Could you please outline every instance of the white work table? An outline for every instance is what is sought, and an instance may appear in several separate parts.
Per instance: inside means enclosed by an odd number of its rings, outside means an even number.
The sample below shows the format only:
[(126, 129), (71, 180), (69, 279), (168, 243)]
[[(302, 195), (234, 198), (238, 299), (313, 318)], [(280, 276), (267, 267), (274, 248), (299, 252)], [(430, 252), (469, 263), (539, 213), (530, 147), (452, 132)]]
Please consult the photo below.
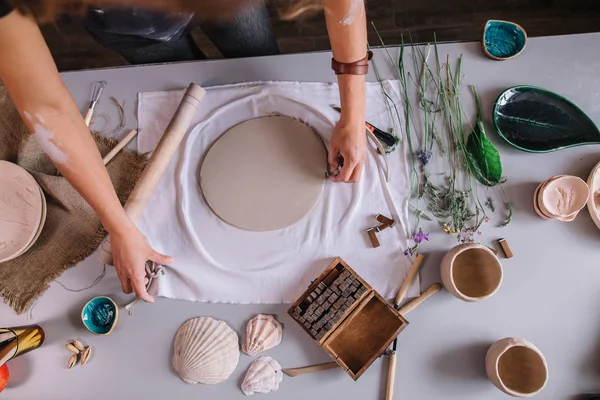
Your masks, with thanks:
[[(600, 392), (600, 234), (585, 208), (572, 224), (543, 220), (534, 213), (531, 201), (536, 184), (555, 174), (571, 174), (585, 178), (600, 159), (600, 146), (579, 147), (546, 154), (530, 154), (516, 150), (501, 140), (489, 123), (493, 102), (504, 89), (521, 84), (540, 86), (561, 94), (582, 108), (596, 123), (600, 124), (600, 34), (579, 35), (530, 39), (523, 54), (509, 62), (494, 62), (483, 55), (479, 42), (440, 45), (440, 55), (464, 56), (464, 85), (475, 84), (482, 100), (488, 135), (500, 150), (507, 182), (504, 187), (515, 208), (514, 222), (504, 229), (486, 225), (480, 242), (489, 245), (496, 239), (506, 237), (515, 255), (513, 259), (501, 259), (505, 277), (498, 294), (480, 303), (463, 303), (444, 290), (406, 317), (411, 323), (399, 337), (395, 399), (423, 400), (436, 399), (475, 400), (508, 398), (486, 379), (484, 360), (487, 349), (494, 341), (509, 336), (522, 337), (534, 343), (545, 355), (549, 368), (549, 382), (538, 399), (576, 399), (579, 394)], [(82, 306), (95, 295), (109, 295), (122, 305), (132, 297), (124, 295), (112, 267), (100, 284), (87, 291), (72, 294), (55, 283), (37, 302), (31, 322), (5, 305), (0, 304), (0, 327), (39, 323), (46, 332), (46, 343), (40, 348), (9, 363), (12, 379), (0, 399), (16, 400), (197, 399), (243, 399), (240, 384), (253, 357), (242, 355), (237, 369), (227, 381), (213, 386), (184, 384), (177, 375), (171, 364), (173, 336), (187, 318), (209, 316), (227, 321), (243, 339), (246, 321), (257, 313), (275, 313), (285, 326), (283, 344), (267, 352), (286, 369), (330, 361), (328, 357), (286, 313), (288, 305), (235, 305), (195, 303), (158, 298), (154, 305), (139, 304), (130, 316), (122, 309), (116, 329), (109, 337), (95, 336), (85, 330), (80, 318)], [(182, 89), (192, 82), (205, 86), (260, 80), (335, 81), (330, 66), (330, 52), (249, 59), (205, 61), (179, 64), (120, 68), (64, 73), (63, 78), (82, 111), (87, 108), (93, 81), (106, 80), (108, 84), (95, 113), (110, 113), (113, 128), (118, 116), (109, 96), (125, 102), (126, 128), (136, 128), (137, 92)], [(339, 369), (293, 378), (285, 377), (278, 391), (263, 395), (272, 400), (383, 399), (387, 377), (387, 361), (380, 359), (356, 382)], [(431, 240), (421, 247), (427, 258), (421, 273), (421, 289), (440, 279), (439, 266), (442, 255), (456, 243), (456, 237), (445, 234), (434, 224), (430, 224)], [(103, 269), (95, 254), (59, 278), (69, 288), (88, 286)], [(95, 348), (88, 365), (66, 370), (69, 353), (63, 345), (75, 337)], [(394, 78), (386, 58), (378, 51), (376, 61), (385, 78)], [(465, 87), (463, 101), (469, 114), (473, 113), (472, 97)]]

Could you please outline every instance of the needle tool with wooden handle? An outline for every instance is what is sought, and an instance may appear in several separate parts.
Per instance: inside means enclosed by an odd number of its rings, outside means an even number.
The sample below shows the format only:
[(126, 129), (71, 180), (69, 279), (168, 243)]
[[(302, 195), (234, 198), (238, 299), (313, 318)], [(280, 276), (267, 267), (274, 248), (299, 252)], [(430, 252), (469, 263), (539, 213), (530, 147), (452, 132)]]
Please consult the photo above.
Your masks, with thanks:
[[(431, 285), (419, 296), (398, 309), (399, 313), (404, 316), (430, 297), (441, 290), (442, 284), (438, 282)], [(393, 400), (393, 392), (395, 377), (396, 355), (396, 351), (397, 339), (395, 339), (392, 345), (392, 349), (389, 352), (389, 361), (388, 380), (386, 392), (386, 400)]]
[[(176, 111), (166, 129), (126, 203), (124, 209), (129, 218), (136, 223), (142, 214), (147, 203), (185, 135), (205, 95), (205, 90), (197, 84), (191, 83), (187, 89)], [(100, 259), (103, 263), (109, 265), (113, 265), (112, 249), (109, 236), (101, 246)]]
[[(416, 277), (424, 259), (423, 254), (418, 254), (406, 277), (401, 286), (394, 301), (394, 307), (398, 309), (408, 290), (415, 277)], [(386, 391), (386, 400), (391, 400), (393, 397), (396, 363), (396, 357), (397, 339), (395, 339), (389, 351), (388, 379)]]
[(137, 134), (137, 130), (131, 130), (103, 159), (104, 166), (105, 165), (106, 165), (117, 155), (119, 151), (127, 145)]
[(323, 371), (336, 368), (340, 366), (334, 362), (329, 362), (327, 363), (319, 364), (305, 367), (289, 369), (284, 369), (282, 372), (291, 377), (295, 377), (301, 375), (317, 372)]
[(107, 81), (99, 81), (94, 84), (92, 94), (92, 98), (87, 112), (84, 118), (85, 124), (89, 127), (95, 108), (99, 100), (104, 89), (107, 85)]

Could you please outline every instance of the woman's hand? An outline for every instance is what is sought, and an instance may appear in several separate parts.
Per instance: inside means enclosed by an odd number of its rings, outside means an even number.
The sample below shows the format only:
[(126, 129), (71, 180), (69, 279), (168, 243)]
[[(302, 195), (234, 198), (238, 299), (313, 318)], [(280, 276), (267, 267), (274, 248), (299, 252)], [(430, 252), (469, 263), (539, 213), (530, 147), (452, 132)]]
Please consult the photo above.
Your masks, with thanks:
[(110, 233), (113, 256), (114, 266), (121, 283), (123, 292), (128, 294), (134, 291), (138, 298), (150, 303), (154, 302), (153, 297), (146, 291), (145, 284), (147, 283), (145, 266), (147, 259), (162, 265), (167, 265), (172, 263), (172, 257), (166, 256), (153, 250), (148, 243), (146, 238), (130, 220), (125, 226), (119, 228), (119, 230)]
[(356, 183), (360, 180), (366, 156), (366, 135), (364, 122), (361, 123), (359, 118), (359, 122), (349, 123), (340, 120), (334, 129), (329, 146), (329, 150), (328, 161), (331, 171), (335, 171), (340, 167), (339, 162), (339, 157), (343, 157), (343, 164), (338, 175), (329, 177), (331, 181), (338, 182)]

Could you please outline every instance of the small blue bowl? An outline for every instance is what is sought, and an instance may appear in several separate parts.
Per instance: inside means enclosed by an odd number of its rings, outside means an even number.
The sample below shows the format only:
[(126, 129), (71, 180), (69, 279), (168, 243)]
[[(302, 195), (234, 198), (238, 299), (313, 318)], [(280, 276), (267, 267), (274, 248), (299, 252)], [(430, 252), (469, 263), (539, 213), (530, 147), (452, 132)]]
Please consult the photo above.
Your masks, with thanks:
[(83, 308), (81, 316), (84, 326), (92, 333), (98, 335), (109, 335), (113, 330), (116, 325), (118, 318), (118, 306), (111, 298), (104, 296), (99, 296), (89, 300)]
[(495, 60), (508, 60), (513, 58), (520, 54), (525, 48), (527, 39), (527, 35), (523, 27), (513, 22), (498, 20), (490, 20), (486, 22), (483, 34), (482, 45), (484, 53), (489, 57)]

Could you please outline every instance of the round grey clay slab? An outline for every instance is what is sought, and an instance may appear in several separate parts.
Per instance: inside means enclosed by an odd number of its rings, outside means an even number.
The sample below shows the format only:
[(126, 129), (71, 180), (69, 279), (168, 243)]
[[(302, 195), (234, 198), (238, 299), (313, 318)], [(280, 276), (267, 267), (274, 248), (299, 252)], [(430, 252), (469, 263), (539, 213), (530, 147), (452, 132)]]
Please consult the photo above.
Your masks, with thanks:
[(299, 221), (311, 211), (319, 200), (325, 180), (327, 161), (326, 151), (323, 142), (310, 127), (289, 117), (281, 116), (257, 118), (243, 122), (223, 134), (208, 151), (200, 168), (200, 186), (208, 205), (222, 220), (237, 227), (253, 231), (272, 231), (287, 227)]

